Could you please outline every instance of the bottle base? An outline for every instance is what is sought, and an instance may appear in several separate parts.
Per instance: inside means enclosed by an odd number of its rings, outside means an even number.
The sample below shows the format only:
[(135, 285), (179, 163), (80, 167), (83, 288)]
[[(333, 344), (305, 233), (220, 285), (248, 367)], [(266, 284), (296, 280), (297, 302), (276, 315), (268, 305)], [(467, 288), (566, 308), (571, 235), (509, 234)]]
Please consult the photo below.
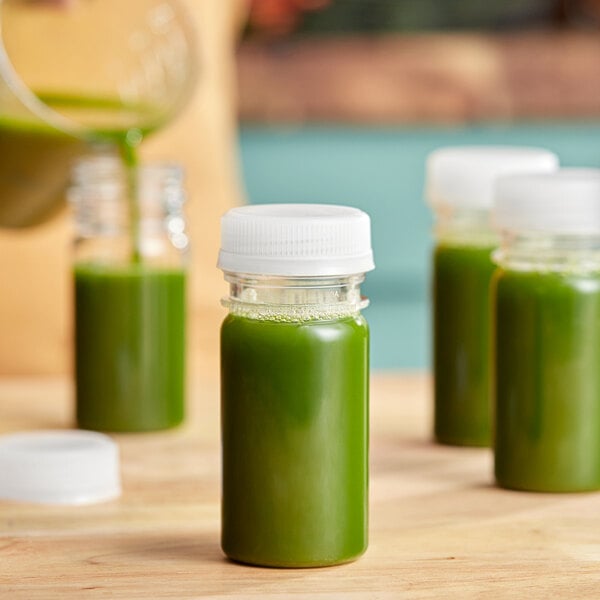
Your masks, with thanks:
[(226, 557), (233, 562), (243, 565), (263, 568), (286, 569), (300, 569), (321, 568), (337, 566), (353, 562), (359, 559), (366, 551), (366, 546), (363, 550), (356, 554), (349, 556), (323, 559), (307, 560), (297, 560), (291, 559), (285, 560), (280, 560), (257, 557), (251, 557), (242, 555), (222, 549)]
[(121, 424), (117, 425), (97, 424), (91, 423), (81, 420), (77, 420), (76, 423), (77, 428), (85, 430), (96, 431), (106, 433), (150, 433), (171, 430), (179, 427), (183, 424), (184, 420), (183, 418), (176, 421), (157, 425), (155, 424), (148, 424), (137, 426)]
[(571, 486), (548, 484), (531, 484), (520, 482), (514, 482), (498, 479), (497, 476), (495, 480), (497, 487), (508, 490), (523, 492), (545, 494), (543, 493), (556, 494), (567, 494), (590, 493), (600, 490), (600, 484)]
[(466, 447), (489, 448), (491, 447), (491, 441), (486, 440), (463, 438), (457, 438), (435, 434), (434, 437), (434, 442), (438, 444), (457, 447)]

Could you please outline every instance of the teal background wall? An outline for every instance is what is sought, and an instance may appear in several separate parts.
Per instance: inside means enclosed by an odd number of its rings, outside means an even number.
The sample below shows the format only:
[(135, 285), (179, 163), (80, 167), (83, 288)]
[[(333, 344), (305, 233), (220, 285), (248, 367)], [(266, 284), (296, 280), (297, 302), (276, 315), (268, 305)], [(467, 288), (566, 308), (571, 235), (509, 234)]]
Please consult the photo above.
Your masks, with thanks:
[(423, 200), (424, 162), (428, 153), (441, 145), (506, 144), (542, 146), (557, 152), (563, 166), (600, 166), (600, 122), (575, 123), (527, 123), (508, 125), (488, 124), (465, 127), (389, 127), (384, 128), (321, 126), (289, 127), (243, 126), (240, 133), (239, 146), (243, 177), (249, 201), (253, 203), (302, 202), (345, 204), (361, 208), (371, 215), (376, 269), (368, 275), (364, 290), (372, 303), (365, 313), (371, 326), (372, 340), (372, 368), (426, 369), (430, 362), (429, 299), (429, 266), (431, 217)]

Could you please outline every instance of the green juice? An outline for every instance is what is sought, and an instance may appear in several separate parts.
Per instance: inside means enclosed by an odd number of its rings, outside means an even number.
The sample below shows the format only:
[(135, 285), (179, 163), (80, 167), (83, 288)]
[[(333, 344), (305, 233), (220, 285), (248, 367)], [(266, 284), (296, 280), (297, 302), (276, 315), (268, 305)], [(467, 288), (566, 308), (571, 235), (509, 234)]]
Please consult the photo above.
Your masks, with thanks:
[(488, 446), (491, 442), (489, 345), (490, 341), (489, 286), (495, 267), (490, 256), (495, 246), (479, 246), (440, 244), (435, 248), (433, 272), (434, 411), (434, 434), (437, 441), (446, 444), (472, 446)]
[(498, 484), (508, 488), (546, 492), (567, 492), (600, 489), (600, 273), (584, 274), (549, 272), (521, 272), (499, 269), (494, 277), (493, 290), (495, 301), (495, 397), (496, 415), (495, 438), (495, 473)]
[(75, 268), (75, 306), (77, 423), (82, 428), (110, 431), (147, 431), (174, 427), (182, 421), (184, 408), (185, 334), (185, 274), (182, 270), (136, 265), (107, 267), (81, 264)]
[[(38, 93), (37, 97), (48, 107), (77, 122), (86, 125), (76, 132), (64, 131), (38, 120), (19, 120), (0, 114), (0, 227), (25, 227), (39, 224), (50, 218), (64, 205), (66, 188), (69, 182), (71, 168), (75, 161), (97, 144), (114, 146), (121, 159), (128, 178), (128, 189), (132, 242), (132, 262), (139, 262), (137, 225), (138, 211), (136, 198), (135, 171), (137, 164), (137, 147), (145, 135), (154, 131), (159, 125), (150, 106), (124, 104), (119, 99), (87, 97), (65, 94)], [(131, 126), (127, 124), (142, 122), (144, 127)]]
[(257, 565), (283, 567), (305, 567), (329, 565), (354, 560), (365, 551), (367, 544), (368, 460), (368, 326), (361, 315), (328, 321), (280, 322), (229, 315), (223, 323), (221, 334), (222, 439), (223, 445), (222, 549), (230, 559)]
[(3, 120), (0, 116), (0, 227), (22, 227), (36, 225), (50, 218), (64, 206), (65, 198), (65, 190), (68, 184), (71, 165), (76, 158), (85, 152), (87, 145), (84, 141), (50, 128), (39, 127), (29, 124)]

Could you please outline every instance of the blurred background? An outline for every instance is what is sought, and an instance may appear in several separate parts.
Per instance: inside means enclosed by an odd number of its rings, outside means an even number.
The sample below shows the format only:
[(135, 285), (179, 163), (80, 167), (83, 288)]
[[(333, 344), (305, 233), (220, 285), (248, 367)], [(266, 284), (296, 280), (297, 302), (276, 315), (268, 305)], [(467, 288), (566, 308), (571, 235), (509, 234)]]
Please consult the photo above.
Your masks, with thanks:
[[(600, 166), (600, 0), (510, 0), (500, 3), (460, 0), (185, 0), (198, 32), (199, 82), (193, 99), (175, 122), (149, 139), (142, 149), (142, 158), (180, 161), (187, 170), (188, 218), (192, 244), (190, 308), (190, 372), (216, 373), (218, 362), (218, 330), (223, 313), (218, 301), (226, 289), (215, 266), (218, 245), (218, 218), (228, 208), (242, 202), (313, 202), (349, 204), (366, 210), (372, 217), (377, 269), (369, 275), (364, 289), (372, 303), (366, 314), (372, 326), (372, 363), (374, 368), (426, 369), (429, 365), (428, 280), (431, 219), (422, 197), (425, 155), (438, 146), (460, 144), (519, 144), (544, 146), (558, 153), (563, 165)], [(0, 230), (0, 374), (62, 374), (71, 372), (71, 220), (67, 210), (49, 222), (26, 230)]]
[(365, 209), (372, 217), (376, 270), (368, 276), (365, 291), (372, 303), (366, 314), (372, 328), (372, 365), (376, 368), (422, 369), (429, 366), (428, 291), (431, 218), (422, 198), (425, 156), (437, 146), (473, 144), (517, 144), (543, 146), (557, 152), (564, 165), (600, 166), (600, 3), (596, 0), (510, 0), (494, 3), (463, 0), (254, 0), (238, 53), (240, 153), (245, 191), (250, 202), (288, 202), (319, 201), (348, 204)]

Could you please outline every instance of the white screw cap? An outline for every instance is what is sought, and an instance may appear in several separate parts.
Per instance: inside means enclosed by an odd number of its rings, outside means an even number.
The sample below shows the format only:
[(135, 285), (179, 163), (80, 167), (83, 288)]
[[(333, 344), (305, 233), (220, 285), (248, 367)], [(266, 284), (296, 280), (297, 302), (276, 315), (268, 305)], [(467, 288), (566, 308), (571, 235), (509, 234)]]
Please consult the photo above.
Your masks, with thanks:
[(339, 276), (363, 273), (374, 269), (369, 215), (358, 209), (344, 206), (312, 204), (272, 204), (239, 207), (230, 210), (221, 218), (221, 248), (217, 267), (227, 272), (287, 276)]
[(542, 232), (555, 234), (600, 235), (600, 169), (561, 169), (551, 173), (504, 176), (499, 178), (495, 186), (495, 199), (492, 220), (495, 227), (500, 230), (515, 232)]
[(443, 206), (457, 208), (487, 210), (493, 205), (493, 186), (497, 177), (505, 174), (529, 172), (547, 172), (557, 169), (559, 162), (555, 154), (545, 149), (529, 147), (495, 146), (466, 146), (441, 148), (428, 155), (426, 167), (426, 196), (429, 204), (434, 208)]
[(104, 501), (118, 497), (121, 492), (118, 445), (109, 437), (96, 432), (75, 430), (25, 432), (0, 436), (0, 498), (4, 499), (45, 504), (79, 505)]

